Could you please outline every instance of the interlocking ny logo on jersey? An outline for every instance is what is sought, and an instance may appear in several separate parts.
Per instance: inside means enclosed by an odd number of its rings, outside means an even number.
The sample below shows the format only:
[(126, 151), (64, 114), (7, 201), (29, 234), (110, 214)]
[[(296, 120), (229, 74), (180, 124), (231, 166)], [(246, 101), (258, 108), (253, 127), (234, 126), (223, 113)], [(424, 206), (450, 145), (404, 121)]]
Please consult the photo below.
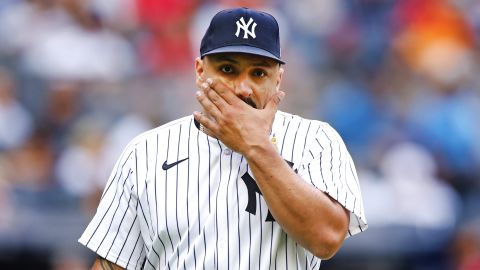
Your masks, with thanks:
[[(252, 177), (247, 171), (244, 175), (241, 176), (241, 177), (245, 184), (247, 188), (248, 196), (248, 201), (247, 206), (245, 210), (251, 214), (256, 215), (257, 201), (256, 193), (263, 195), (255, 181)], [(271, 222), (276, 220), (274, 218), (270, 211), (269, 209), (267, 215), (265, 222)], [(285, 160), (290, 167), (293, 168), (294, 164), (295, 163)], [(297, 168), (293, 171), (298, 174), (298, 172)]]
[[(243, 17), (240, 18), (240, 19), (236, 21), (237, 29), (235, 34), (237, 38), (238, 36), (239, 38), (240, 30), (243, 30), (244, 32), (243, 38), (248, 40), (248, 36), (249, 34), (252, 38), (256, 38), (255, 29), (257, 25), (253, 20), (251, 17), (248, 22), (249, 23), (245, 23), (245, 21)], [(250, 30), (249, 29), (250, 25), (252, 26)], [(253, 21), (253, 25), (252, 23)]]

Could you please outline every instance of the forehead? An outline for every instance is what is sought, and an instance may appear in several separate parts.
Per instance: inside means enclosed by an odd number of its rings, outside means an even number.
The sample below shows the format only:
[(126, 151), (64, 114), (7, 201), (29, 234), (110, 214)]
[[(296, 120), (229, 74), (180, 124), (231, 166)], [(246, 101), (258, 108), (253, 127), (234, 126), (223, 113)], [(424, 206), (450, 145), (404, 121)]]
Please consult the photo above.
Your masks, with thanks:
[(228, 62), (234, 64), (249, 65), (256, 66), (271, 67), (275, 67), (279, 66), (279, 62), (270, 58), (262, 56), (250, 54), (242, 53), (220, 53), (216, 54), (212, 54), (204, 57), (208, 59), (208, 61), (213, 63)]

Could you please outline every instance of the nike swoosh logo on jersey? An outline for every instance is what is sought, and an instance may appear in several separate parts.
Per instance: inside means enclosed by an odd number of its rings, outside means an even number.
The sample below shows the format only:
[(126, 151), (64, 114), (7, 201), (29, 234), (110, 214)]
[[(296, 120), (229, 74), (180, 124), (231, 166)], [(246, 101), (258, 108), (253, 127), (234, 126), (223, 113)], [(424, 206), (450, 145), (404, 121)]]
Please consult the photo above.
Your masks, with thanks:
[(177, 161), (170, 164), (167, 164), (167, 161), (164, 162), (162, 166), (162, 169), (166, 171), (167, 170), (171, 168), (188, 159), (188, 156), (187, 158), (180, 160)]

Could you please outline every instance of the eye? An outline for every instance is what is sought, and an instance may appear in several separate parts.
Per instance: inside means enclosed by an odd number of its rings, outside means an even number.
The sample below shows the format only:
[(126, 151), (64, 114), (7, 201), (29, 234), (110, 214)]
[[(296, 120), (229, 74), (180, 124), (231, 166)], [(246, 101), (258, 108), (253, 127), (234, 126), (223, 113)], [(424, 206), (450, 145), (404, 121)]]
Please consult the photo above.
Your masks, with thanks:
[(225, 66), (221, 66), (220, 69), (223, 73), (230, 74), (234, 72), (234, 70), (232, 66), (228, 65), (223, 65)]
[(267, 75), (265, 71), (261, 70), (257, 70), (253, 71), (253, 76), (258, 77), (263, 77)]

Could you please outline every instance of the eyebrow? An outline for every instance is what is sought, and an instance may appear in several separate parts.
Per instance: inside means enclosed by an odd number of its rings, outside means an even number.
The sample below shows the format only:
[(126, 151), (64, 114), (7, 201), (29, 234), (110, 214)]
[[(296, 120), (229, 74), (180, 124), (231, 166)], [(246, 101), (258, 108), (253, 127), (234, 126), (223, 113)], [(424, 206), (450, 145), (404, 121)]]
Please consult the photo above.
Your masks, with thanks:
[[(225, 55), (214, 55), (216, 56), (212, 56), (212, 60), (216, 62), (223, 62), (221, 61), (229, 62), (235, 64), (239, 64), (239, 61), (236, 60)], [(272, 67), (272, 64), (265, 60), (261, 60), (253, 63), (252, 66), (263, 67)]]
[(254, 63), (253, 66), (266, 67), (272, 67), (272, 65), (268, 62), (264, 60), (263, 60), (260, 62)]

